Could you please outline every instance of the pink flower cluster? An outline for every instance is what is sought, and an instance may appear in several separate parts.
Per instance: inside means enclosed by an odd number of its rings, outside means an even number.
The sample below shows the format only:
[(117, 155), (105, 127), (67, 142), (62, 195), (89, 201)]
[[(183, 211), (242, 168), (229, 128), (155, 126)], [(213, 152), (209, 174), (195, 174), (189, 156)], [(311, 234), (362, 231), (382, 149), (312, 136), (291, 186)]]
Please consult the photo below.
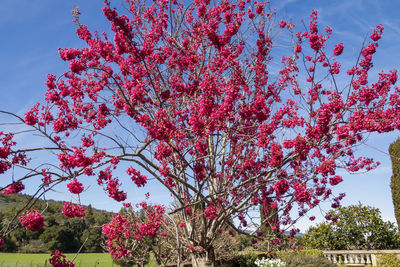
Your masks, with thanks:
[(79, 217), (84, 217), (86, 208), (80, 205), (69, 202), (63, 202), (64, 206), (62, 210), (61, 208), (61, 212), (66, 216), (70, 218)]
[(19, 217), (19, 221), (21, 222), (21, 225), (32, 231), (36, 232), (43, 228), (44, 224), (44, 217), (40, 215), (40, 211), (36, 210), (30, 210), (32, 211), (26, 210), (24, 214)]
[(108, 196), (114, 199), (119, 202), (123, 201), (125, 200), (127, 196), (125, 192), (119, 189), (119, 180), (115, 178), (113, 179), (108, 181), (107, 184), (106, 191), (108, 192)]
[(130, 255), (129, 244), (131, 242), (141, 242), (143, 238), (147, 236), (153, 238), (154, 238), (159, 234), (162, 224), (166, 224), (163, 218), (163, 215), (165, 211), (163, 207), (157, 205), (151, 206), (143, 202), (140, 205), (145, 214), (145, 219), (134, 216), (129, 220), (118, 213), (114, 215), (112, 221), (102, 226), (102, 233), (107, 237), (106, 243), (108, 247), (110, 254), (116, 259)]
[(76, 194), (80, 194), (84, 189), (83, 184), (79, 182), (78, 182), (76, 178), (74, 178), (71, 182), (67, 184), (68, 189), (71, 193)]
[(204, 217), (209, 220), (215, 220), (217, 218), (219, 209), (215, 206), (213, 205), (211, 205), (206, 208), (205, 207), (204, 213)]
[(7, 195), (11, 194), (15, 194), (21, 192), (25, 187), (22, 183), (21, 181), (18, 181), (14, 182), (5, 189), (4, 189), (2, 193)]
[(275, 183), (273, 187), (277, 195), (277, 196), (281, 196), (285, 194), (288, 190), (289, 189), (289, 185), (288, 181), (284, 180), (282, 180)]
[(333, 186), (338, 184), (342, 182), (343, 180), (341, 176), (333, 176), (335, 177), (331, 177), (329, 181), (329, 183)]
[(25, 154), (26, 153), (13, 153), (12, 151), (12, 147), (16, 145), (16, 143), (13, 139), (13, 134), (11, 133), (5, 133), (1, 131), (0, 132), (0, 143), (1, 141), (0, 148), (0, 174), (4, 173), (11, 168), (15, 164), (26, 166), (28, 160)]
[(100, 161), (104, 156), (104, 152), (101, 151), (93, 154), (92, 156), (89, 156), (85, 153), (87, 149), (74, 147), (73, 152), (72, 154), (68, 153), (65, 151), (62, 153), (58, 154), (58, 158), (60, 162), (60, 167), (64, 169), (71, 169), (79, 167), (87, 167), (91, 165)]
[(343, 43), (342, 41), (341, 43), (337, 44), (334, 48), (333, 50), (333, 54), (336, 56), (338, 56), (342, 54), (344, 48)]
[(147, 182), (147, 177), (143, 175), (141, 175), (140, 171), (137, 170), (132, 167), (129, 167), (126, 172), (127, 172), (127, 174), (131, 176), (131, 180), (134, 181), (137, 186), (140, 187), (144, 186)]
[(74, 263), (68, 260), (66, 260), (66, 256), (61, 252), (58, 250), (57, 250), (51, 254), (51, 258), (49, 259), (49, 263), (54, 267), (74, 267), (75, 265)]

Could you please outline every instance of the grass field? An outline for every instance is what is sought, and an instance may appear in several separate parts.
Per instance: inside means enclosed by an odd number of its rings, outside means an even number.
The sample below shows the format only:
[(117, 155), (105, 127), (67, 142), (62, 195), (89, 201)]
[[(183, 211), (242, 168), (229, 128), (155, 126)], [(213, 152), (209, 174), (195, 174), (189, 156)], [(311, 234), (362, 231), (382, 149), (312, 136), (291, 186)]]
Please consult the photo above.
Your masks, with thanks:
[[(50, 254), (31, 254), (9, 253), (0, 253), (0, 267), (36, 267), (49, 266), (48, 259), (50, 258)], [(113, 266), (117, 267), (118, 265), (114, 264), (111, 257), (108, 253), (83, 253), (78, 255), (74, 262), (76, 267), (106, 267)], [(151, 257), (148, 266), (153, 266), (157, 265), (155, 261), (154, 257)], [(66, 253), (66, 259), (72, 260), (75, 254), (70, 254)]]
[[(50, 266), (48, 262), (47, 262), (50, 257), (50, 254), (30, 254), (8, 253), (0, 253), (0, 267), (26, 267), (30, 266), (34, 267), (41, 266)], [(118, 266), (113, 263), (110, 255), (106, 253), (83, 253), (78, 255), (74, 262), (76, 267), (113, 266)], [(76, 254), (65, 254), (67, 259), (71, 260)]]

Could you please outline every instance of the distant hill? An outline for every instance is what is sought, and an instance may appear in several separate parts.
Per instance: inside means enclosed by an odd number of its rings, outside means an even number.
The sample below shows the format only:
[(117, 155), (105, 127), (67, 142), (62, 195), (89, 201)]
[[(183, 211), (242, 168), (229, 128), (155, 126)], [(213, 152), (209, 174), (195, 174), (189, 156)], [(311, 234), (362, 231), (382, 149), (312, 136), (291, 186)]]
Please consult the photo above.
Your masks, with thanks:
[[(0, 251), (5, 252), (39, 253), (50, 252), (59, 249), (64, 252), (76, 252), (84, 242), (83, 252), (103, 252), (103, 246), (104, 238), (101, 234), (101, 226), (111, 220), (113, 213), (92, 208), (90, 205), (86, 207), (86, 216), (82, 218), (69, 218), (60, 212), (64, 205), (61, 201), (33, 199), (35, 205), (25, 208), (26, 203), (32, 200), (32, 196), (21, 194), (6, 195), (0, 194), (0, 225), (6, 226), (14, 219), (11, 225), (14, 230), (8, 235), (3, 237), (5, 243), (3, 247)], [(20, 225), (19, 220), (14, 217), (17, 212), (26, 209), (40, 210), (45, 219), (45, 227), (36, 232), (31, 232)]]
[(22, 207), (23, 203), (25, 203), (28, 199), (29, 196), (21, 194), (10, 195), (6, 195), (0, 194), (0, 211), (4, 211), (9, 209), (13, 207)]
[[(32, 197), (32, 196), (25, 194), (17, 194), (5, 195), (0, 193), (0, 212), (2, 212), (10, 209), (14, 209), (16, 210), (22, 208)], [(45, 203), (47, 203), (52, 206), (54, 205), (58, 206), (63, 205), (62, 201), (58, 201), (50, 199), (46, 199), (46, 201), (42, 199), (36, 199), (36, 203), (35, 206), (43, 207), (44, 208), (47, 204)], [(93, 208), (92, 207), (93, 211), (100, 212), (104, 212), (108, 214), (112, 214), (114, 213), (107, 211)]]

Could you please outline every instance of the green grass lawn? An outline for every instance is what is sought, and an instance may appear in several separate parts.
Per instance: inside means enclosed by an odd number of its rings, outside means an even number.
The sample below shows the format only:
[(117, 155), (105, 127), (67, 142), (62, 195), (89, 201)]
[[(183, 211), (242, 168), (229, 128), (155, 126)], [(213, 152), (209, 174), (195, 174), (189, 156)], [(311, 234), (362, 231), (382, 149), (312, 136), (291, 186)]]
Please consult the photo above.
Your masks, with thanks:
[[(0, 253), (0, 267), (5, 267), (25, 266), (50, 266), (48, 262), (47, 262), (50, 257), (50, 254), (31, 254), (9, 253)], [(83, 253), (78, 255), (74, 262), (76, 267), (83, 267), (106, 266), (113, 266), (112, 257), (107, 253)], [(75, 254), (65, 254), (68, 260), (72, 260)]]
[[(10, 253), (0, 253), (0, 267), (26, 267), (49, 266), (48, 259), (50, 258), (50, 254), (32, 254)], [(78, 255), (74, 262), (76, 267), (92, 267), (96, 266), (101, 267), (106, 267), (113, 266), (117, 267), (118, 265), (114, 264), (111, 257), (108, 253), (83, 253)], [(156, 266), (157, 264), (152, 254), (148, 266)], [(72, 260), (75, 254), (70, 254), (66, 253), (66, 259)]]

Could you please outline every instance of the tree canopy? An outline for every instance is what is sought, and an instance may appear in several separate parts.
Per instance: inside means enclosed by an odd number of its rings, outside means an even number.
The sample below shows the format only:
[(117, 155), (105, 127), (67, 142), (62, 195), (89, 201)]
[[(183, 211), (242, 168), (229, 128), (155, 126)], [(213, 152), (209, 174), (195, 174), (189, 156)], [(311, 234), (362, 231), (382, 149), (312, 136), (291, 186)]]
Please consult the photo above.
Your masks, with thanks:
[(340, 208), (328, 212), (327, 216), (332, 221), (323, 222), (314, 227), (309, 228), (302, 240), (302, 244), (308, 248), (312, 248), (333, 250), (370, 249), (397, 249), (400, 245), (400, 237), (397, 233), (397, 229), (393, 223), (383, 221), (379, 210), (371, 207), (360, 204)]
[(397, 223), (399, 226), (400, 220), (400, 138), (394, 142), (394, 143), (389, 146), (389, 154), (391, 159), (392, 165), (391, 188), (392, 198), (394, 207), (394, 211)]

